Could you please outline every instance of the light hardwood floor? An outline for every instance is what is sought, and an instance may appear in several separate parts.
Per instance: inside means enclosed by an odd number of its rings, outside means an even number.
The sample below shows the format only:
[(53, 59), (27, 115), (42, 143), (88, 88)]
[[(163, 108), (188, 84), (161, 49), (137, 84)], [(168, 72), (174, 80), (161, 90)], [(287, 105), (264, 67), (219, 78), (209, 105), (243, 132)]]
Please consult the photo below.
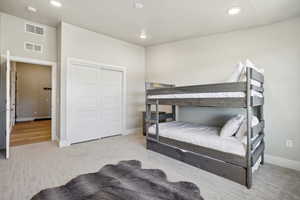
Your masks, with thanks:
[(106, 164), (115, 164), (122, 160), (129, 160), (133, 159), (140, 160), (145, 168), (156, 168), (161, 169), (167, 174), (169, 181), (189, 181), (194, 183), (200, 188), (201, 193), (205, 200), (300, 200), (300, 172), (267, 164), (261, 167), (254, 175), (253, 188), (250, 190), (243, 186), (223, 178), (151, 151), (147, 151), (145, 147), (145, 139), (139, 134), (115, 137), (84, 143), (74, 145), (64, 148), (58, 148), (56, 142), (48, 142), (19, 146), (11, 148), (11, 156), (9, 160), (0, 160), (0, 200), (29, 200), (36, 193), (43, 189), (63, 185), (78, 175), (97, 171)]
[(11, 137), (11, 146), (16, 146), (28, 144), (37, 143), (51, 140), (51, 120), (43, 120), (41, 121), (20, 122), (19, 122), (15, 124), (14, 128), (13, 129)]

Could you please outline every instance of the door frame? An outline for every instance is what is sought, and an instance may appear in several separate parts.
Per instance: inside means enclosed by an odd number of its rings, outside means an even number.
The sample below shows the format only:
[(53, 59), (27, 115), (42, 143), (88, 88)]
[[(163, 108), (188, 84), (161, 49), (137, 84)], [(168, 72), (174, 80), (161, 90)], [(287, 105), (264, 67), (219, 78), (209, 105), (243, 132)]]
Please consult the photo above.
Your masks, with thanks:
[(10, 53), (11, 52), (7, 51), (5, 60), (5, 64), (6, 82), (6, 99), (5, 112), (6, 118), (5, 116), (6, 121), (5, 122), (6, 126), (5, 130), (6, 130), (6, 152), (6, 159), (9, 159), (10, 153), (10, 137), (12, 129), (11, 124), (11, 93), (11, 60)]
[(67, 60), (66, 81), (66, 100), (65, 98), (66, 106), (66, 116), (65, 120), (66, 128), (66, 137), (67, 143), (62, 146), (67, 146), (71, 145), (70, 141), (69, 128), (69, 123), (70, 109), (70, 89), (71, 83), (70, 85), (71, 80), (70, 71), (71, 66), (76, 64), (82, 66), (95, 68), (109, 70), (122, 72), (122, 105), (121, 111), (122, 113), (122, 127), (121, 129), (122, 135), (126, 135), (126, 108), (127, 102), (126, 104), (127, 84), (126, 86), (127, 81), (126, 76), (127, 78), (127, 68), (122, 66), (113, 65), (100, 63), (76, 58), (68, 57)]
[(57, 94), (57, 64), (58, 63), (45, 60), (42, 60), (29, 58), (14, 56), (10, 56), (10, 61), (13, 62), (21, 62), (29, 64), (34, 64), (39, 65), (50, 66), (51, 68), (51, 89), (52, 87), (51, 94), (51, 139), (52, 141), (56, 141), (58, 139), (57, 134), (57, 116), (59, 105), (58, 107)]

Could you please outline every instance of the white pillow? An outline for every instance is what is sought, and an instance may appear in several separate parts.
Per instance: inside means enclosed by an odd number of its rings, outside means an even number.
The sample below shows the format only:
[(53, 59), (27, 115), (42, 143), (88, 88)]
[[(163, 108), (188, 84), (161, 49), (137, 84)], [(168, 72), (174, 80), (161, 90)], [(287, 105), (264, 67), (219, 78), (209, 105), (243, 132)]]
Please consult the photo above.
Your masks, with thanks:
[[(245, 82), (247, 78), (246, 71), (247, 67), (254, 69), (259, 72), (263, 74), (264, 74), (264, 69), (260, 69), (255, 66), (255, 64), (248, 59), (247, 59), (245, 63), (245, 65), (242, 70), (239, 80), (239, 81), (244, 82)], [(260, 83), (254, 80), (251, 81), (253, 85), (257, 85), (254, 83), (252, 82), (257, 82), (257, 84), (261, 84)]]
[(220, 134), (221, 137), (230, 137), (234, 135), (239, 129), (241, 125), (245, 118), (245, 116), (243, 115), (238, 115), (234, 117), (227, 121), (223, 127), (222, 128)]
[[(242, 140), (245, 135), (247, 131), (247, 121), (245, 117), (244, 118), (244, 119), (242, 123), (235, 136), (237, 139)], [(257, 117), (256, 116), (252, 116), (252, 127), (253, 127), (259, 124), (259, 121)]]
[(240, 77), (243, 71), (244, 67), (244, 66), (241, 62), (237, 64), (235, 68), (235, 69), (231, 75), (225, 82), (238, 82), (240, 79)]

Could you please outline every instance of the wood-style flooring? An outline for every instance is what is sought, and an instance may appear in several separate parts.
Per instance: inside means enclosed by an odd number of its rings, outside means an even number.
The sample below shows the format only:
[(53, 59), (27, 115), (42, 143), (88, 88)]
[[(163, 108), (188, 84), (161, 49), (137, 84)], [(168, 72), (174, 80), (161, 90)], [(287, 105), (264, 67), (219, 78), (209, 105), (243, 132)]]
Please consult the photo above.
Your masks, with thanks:
[(15, 124), (11, 136), (11, 146), (16, 146), (28, 144), (37, 143), (51, 140), (51, 120), (43, 120), (41, 121), (20, 122), (19, 122)]

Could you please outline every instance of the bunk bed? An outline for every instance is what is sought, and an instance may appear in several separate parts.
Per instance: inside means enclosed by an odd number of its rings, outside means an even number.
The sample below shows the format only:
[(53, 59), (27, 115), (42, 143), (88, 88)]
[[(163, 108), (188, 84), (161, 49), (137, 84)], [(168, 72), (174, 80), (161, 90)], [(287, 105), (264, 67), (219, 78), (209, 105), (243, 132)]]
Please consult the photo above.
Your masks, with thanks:
[[(263, 94), (264, 90), (264, 75), (253, 68), (246, 67), (246, 82), (237, 82), (199, 85), (176, 87), (172, 85), (156, 83), (146, 83), (146, 123), (147, 149), (157, 152), (210, 172), (241, 184), (251, 188), (253, 168), (259, 164), (264, 164), (264, 151), (265, 147), (264, 136), (264, 119), (263, 112), (264, 98)], [(244, 151), (224, 151), (205, 144), (205, 136), (197, 139), (203, 142), (199, 144), (190, 140), (181, 139), (180, 134), (188, 134), (188, 128), (201, 132), (201, 128), (194, 124), (182, 124), (182, 122), (176, 122), (176, 106), (193, 106), (223, 108), (237, 108), (244, 109), (246, 114), (246, 141)], [(172, 105), (172, 113), (168, 114), (170, 123), (159, 124), (159, 105)], [(218, 140), (217, 131), (211, 127), (204, 127), (205, 130), (210, 130), (216, 141)], [(256, 125), (252, 127), (252, 118), (255, 113), (260, 122)], [(156, 116), (151, 118), (151, 108), (155, 107)], [(235, 144), (229, 143), (228, 147)], [(160, 130), (164, 133), (160, 135)], [(213, 136), (209, 140), (214, 140)]]

